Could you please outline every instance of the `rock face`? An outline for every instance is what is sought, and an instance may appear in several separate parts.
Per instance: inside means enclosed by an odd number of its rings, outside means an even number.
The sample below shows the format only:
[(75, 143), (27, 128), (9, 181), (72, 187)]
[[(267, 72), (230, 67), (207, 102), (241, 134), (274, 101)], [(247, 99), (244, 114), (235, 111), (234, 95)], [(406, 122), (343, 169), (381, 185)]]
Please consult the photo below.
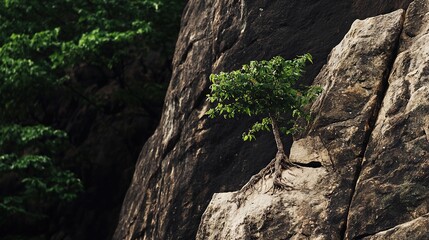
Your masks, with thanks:
[[(210, 73), (235, 69), (252, 60), (268, 59), (276, 55), (291, 58), (299, 54), (309, 52), (315, 57), (315, 64), (309, 67), (303, 81), (309, 84), (319, 71), (331, 49), (340, 42), (354, 20), (392, 11), (408, 5), (409, 0), (385, 1), (363, 1), (323, 0), (265, 1), (261, 0), (247, 1), (220, 0), (216, 1), (189, 0), (182, 19), (182, 27), (176, 48), (172, 79), (166, 98), (163, 113), (159, 127), (143, 148), (140, 155), (132, 182), (124, 201), (114, 239), (194, 239), (203, 212), (215, 192), (237, 190), (254, 174), (265, 166), (274, 156), (276, 151), (274, 141), (269, 134), (262, 135), (254, 143), (243, 143), (240, 137), (242, 132), (249, 126), (250, 119), (242, 119), (234, 121), (216, 120), (208, 120), (204, 114), (208, 108), (204, 97), (208, 91), (208, 77)], [(367, 130), (344, 127), (344, 131), (356, 132), (359, 136), (349, 139), (356, 142), (356, 146), (350, 146), (350, 154), (362, 153), (357, 139), (365, 138)], [(355, 96), (365, 95), (372, 104), (378, 102), (371, 97), (381, 86), (379, 82), (369, 84), (372, 89), (359, 89)], [(374, 51), (373, 56), (382, 56), (378, 63), (388, 65), (391, 48), (384, 53), (379, 49)], [(315, 172), (321, 176), (327, 176), (329, 164), (322, 168), (307, 169), (303, 174), (311, 174)], [(374, 106), (365, 106), (365, 115), (361, 118), (371, 118)], [(337, 226), (325, 232), (334, 231), (345, 224), (343, 219), (337, 219)], [(325, 119), (331, 116), (321, 116), (319, 123), (314, 129), (322, 129)], [(385, 73), (374, 71), (371, 76), (382, 79)], [(340, 184), (350, 184), (355, 177), (351, 175)], [(358, 160), (352, 159), (350, 172), (353, 172)], [(307, 140), (319, 146), (320, 141), (316, 137)], [(345, 193), (338, 193), (351, 198), (352, 189)], [(338, 168), (346, 163), (335, 162)], [(308, 187), (315, 186), (316, 182), (311, 182)], [(324, 196), (320, 202), (327, 203)], [(339, 210), (345, 214), (347, 209)], [(357, 103), (364, 102), (356, 98)], [(353, 109), (347, 109), (356, 114)]]
[[(429, 1), (418, 0), (412, 3), (408, 9), (400, 44), (399, 52), (389, 78), (389, 84), (380, 113), (368, 144), (352, 203), (348, 220), (348, 229), (347, 236), (351, 239), (371, 235), (384, 230), (393, 228), (397, 225), (402, 230), (410, 222), (410, 227), (416, 227), (419, 216), (426, 216), (421, 221), (425, 222), (426, 230), (426, 237), (410, 234), (417, 239), (427, 239), (429, 235), (429, 225), (427, 219), (429, 208), (429, 44)], [(401, 239), (405, 231), (386, 232), (391, 239)], [(382, 239), (378, 236), (370, 239)]]
[(426, 214), (413, 220), (396, 226), (387, 230), (383, 231), (371, 236), (364, 237), (361, 239), (368, 240), (373, 240), (396, 239), (420, 239), (422, 240), (427, 239), (428, 234), (429, 218), (429, 214)]
[(403, 17), (403, 10), (355, 22), (340, 44), (333, 49), (327, 64), (323, 68), (315, 80), (315, 84), (323, 86), (324, 90), (312, 107), (315, 119), (306, 136), (293, 143), (290, 155), (290, 160), (304, 167), (292, 167), (283, 173), (283, 177), (294, 186), (294, 190), (273, 193), (269, 190), (273, 179), (269, 178), (256, 184), (253, 189), (243, 192), (215, 194), (201, 221), (197, 239), (333, 239), (343, 239), (345, 230), (348, 211), (364, 150), (382, 98), (383, 88), (387, 82), (387, 74), (392, 62), (402, 27)]
[(201, 221), (197, 239), (428, 239), (429, 233), (428, 211), (429, 207), (429, 99), (429, 1), (417, 0), (410, 5), (403, 20), (401, 11), (356, 22), (340, 44), (334, 48), (327, 63), (314, 82), (324, 87), (324, 92), (311, 107), (316, 119), (303, 137), (293, 143), (290, 155), (292, 161), (313, 167), (291, 168), (282, 175), (295, 185), (295, 190), (271, 194), (266, 187), (272, 183), (270, 178), (256, 184), (254, 189), (246, 192), (224, 193), (215, 194)]

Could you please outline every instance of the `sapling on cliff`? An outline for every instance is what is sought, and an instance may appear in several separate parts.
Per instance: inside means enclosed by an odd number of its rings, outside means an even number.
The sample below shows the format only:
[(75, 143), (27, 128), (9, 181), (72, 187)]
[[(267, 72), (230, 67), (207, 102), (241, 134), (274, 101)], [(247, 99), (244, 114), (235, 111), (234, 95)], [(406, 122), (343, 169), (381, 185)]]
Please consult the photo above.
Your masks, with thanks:
[(274, 189), (291, 189), (292, 186), (284, 182), (281, 176), (282, 169), (290, 167), (294, 165), (285, 154), (284, 146), (281, 137), (281, 133), (288, 135), (296, 133), (299, 129), (298, 124), (299, 119), (310, 120), (310, 114), (305, 108), (310, 102), (314, 100), (320, 91), (320, 87), (312, 87), (300, 88), (296, 87), (297, 83), (303, 72), (307, 62), (312, 62), (312, 58), (310, 54), (305, 54), (289, 61), (279, 56), (267, 61), (251, 61), (249, 65), (244, 65), (240, 70), (236, 70), (228, 73), (222, 72), (218, 74), (213, 74), (210, 76), (211, 86), (210, 85), (211, 92), (208, 96), (208, 100), (212, 103), (215, 103), (207, 113), (210, 117), (222, 116), (225, 118), (234, 118), (239, 115), (255, 116), (260, 118), (260, 121), (254, 123), (252, 127), (242, 135), (244, 141), (250, 141), (255, 139), (255, 134), (262, 130), (272, 131), (277, 147), (277, 152), (276, 156), (267, 167), (266, 167), (245, 186), (252, 185), (267, 174), (274, 172)]

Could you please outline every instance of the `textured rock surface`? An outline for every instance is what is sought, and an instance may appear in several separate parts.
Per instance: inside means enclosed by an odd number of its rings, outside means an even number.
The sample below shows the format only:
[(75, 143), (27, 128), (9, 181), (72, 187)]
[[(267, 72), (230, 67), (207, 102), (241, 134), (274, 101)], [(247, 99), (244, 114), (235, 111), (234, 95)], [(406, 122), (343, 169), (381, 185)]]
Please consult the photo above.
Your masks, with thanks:
[(374, 235), (361, 238), (364, 240), (375, 240), (396, 239), (400, 240), (407, 239), (420, 240), (424, 240), (428, 239), (429, 213), (405, 223), (396, 226), (387, 230), (378, 233)]
[[(309, 165), (308, 167), (292, 168), (283, 173), (284, 178), (294, 185), (295, 190), (272, 193), (268, 190), (272, 182), (271, 178), (261, 181), (251, 190), (247, 192), (215, 194), (201, 221), (197, 239), (342, 239), (346, 224), (348, 209), (363, 153), (377, 110), (377, 105), (381, 100), (384, 83), (387, 79), (387, 74), (392, 62), (402, 26), (403, 10), (399, 10), (390, 14), (355, 22), (340, 44), (333, 49), (327, 62), (314, 82), (324, 87), (323, 94), (317, 99), (312, 108), (316, 118), (307, 135), (293, 144), (290, 155), (291, 161)], [(241, 205), (236, 204), (241, 200)]]
[[(375, 128), (371, 136), (366, 152), (349, 215), (347, 236), (351, 239), (373, 234), (413, 220), (429, 212), (429, 44), (429, 1), (417, 0), (408, 9), (400, 45), (400, 51), (395, 61), (389, 80), (389, 84)], [(426, 224), (426, 238), (420, 238), (426, 240), (429, 236), (429, 224)], [(398, 236), (390, 239), (419, 239), (419, 238), (403, 238)]]
[(275, 154), (275, 145), (270, 135), (261, 135), (255, 143), (243, 143), (240, 137), (244, 129), (248, 127), (249, 120), (225, 121), (221, 120), (209, 121), (203, 116), (206, 109), (205, 95), (208, 89), (208, 75), (212, 72), (235, 69), (252, 60), (267, 59), (280, 54), (288, 59), (308, 51), (315, 57), (315, 64), (308, 68), (305, 82), (309, 83), (319, 71), (329, 52), (342, 38), (356, 18), (362, 18), (388, 12), (398, 8), (407, 6), (410, 0), (383, 1), (305, 0), (281, 1), (189, 0), (182, 19), (182, 28), (177, 45), (173, 67), (173, 76), (166, 99), (162, 120), (157, 130), (142, 150), (131, 185), (125, 198), (114, 239), (194, 239), (201, 216), (214, 192), (237, 190), (241, 186), (255, 173), (265, 166)]

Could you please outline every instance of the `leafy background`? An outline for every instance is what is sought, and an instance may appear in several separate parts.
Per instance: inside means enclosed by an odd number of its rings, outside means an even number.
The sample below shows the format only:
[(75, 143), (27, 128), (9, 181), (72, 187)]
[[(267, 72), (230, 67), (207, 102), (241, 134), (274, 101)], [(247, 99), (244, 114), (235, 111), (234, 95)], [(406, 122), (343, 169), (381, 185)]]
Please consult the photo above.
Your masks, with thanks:
[(159, 119), (164, 95), (171, 72), (170, 65), (184, 1), (148, 0), (64, 0), (60, 1), (2, 0), (0, 4), (0, 237), (7, 239), (109, 239), (114, 230), (122, 200), (129, 183), (140, 148), (155, 128)]

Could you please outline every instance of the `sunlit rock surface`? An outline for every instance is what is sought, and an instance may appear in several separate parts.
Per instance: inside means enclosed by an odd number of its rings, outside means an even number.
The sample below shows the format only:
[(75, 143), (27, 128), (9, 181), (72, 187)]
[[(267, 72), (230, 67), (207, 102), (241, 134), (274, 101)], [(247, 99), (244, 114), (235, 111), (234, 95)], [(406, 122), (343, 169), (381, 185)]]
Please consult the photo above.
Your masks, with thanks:
[[(177, 44), (173, 66), (173, 75), (165, 101), (162, 119), (155, 133), (148, 141), (141, 151), (132, 182), (124, 201), (114, 239), (194, 239), (203, 213), (214, 193), (237, 190), (270, 161), (276, 153), (275, 144), (269, 132), (259, 136), (257, 141), (250, 143), (243, 143), (241, 136), (242, 132), (249, 127), (251, 120), (245, 118), (234, 120), (209, 120), (204, 114), (208, 108), (204, 97), (208, 93), (209, 77), (212, 72), (229, 71), (238, 68), (252, 60), (270, 59), (278, 54), (288, 59), (309, 52), (314, 56), (314, 64), (307, 68), (303, 83), (310, 84), (320, 70), (332, 48), (339, 43), (349, 29), (353, 21), (407, 7), (410, 0), (383, 1), (305, 0), (281, 1), (189, 0), (182, 18), (182, 27)], [(326, 176), (328, 169), (309, 169), (305, 174), (315, 171)], [(355, 176), (350, 175), (346, 182), (351, 180)]]
[(327, 63), (316, 78), (315, 83), (323, 87), (323, 93), (312, 106), (315, 118), (306, 135), (293, 143), (290, 155), (291, 162), (300, 163), (301, 167), (293, 167), (283, 172), (283, 177), (294, 186), (294, 190), (273, 192), (269, 188), (273, 185), (271, 176), (255, 185), (253, 189), (244, 192), (215, 194), (202, 219), (196, 239), (339, 239), (343, 239), (346, 229), (346, 222), (350, 203), (365, 148), (377, 114), (379, 104), (383, 97), (383, 91), (387, 84), (387, 77), (394, 57), (403, 23), (403, 9), (392, 13), (354, 22), (351, 28), (339, 45), (333, 49)]
[[(372, 235), (378, 232), (393, 228), (397, 225), (405, 224), (426, 215), (426, 237), (418, 237), (418, 230), (414, 236), (409, 230), (410, 237), (403, 238), (403, 233), (389, 233), (390, 239), (429, 239), (429, 224), (427, 224), (427, 215), (429, 211), (429, 0), (419, 0), (412, 3), (407, 12), (398, 54), (395, 61), (389, 79), (389, 85), (376, 124), (369, 141), (350, 211), (347, 236), (351, 239)], [(407, 225), (402, 225), (401, 229), (406, 228)]]

